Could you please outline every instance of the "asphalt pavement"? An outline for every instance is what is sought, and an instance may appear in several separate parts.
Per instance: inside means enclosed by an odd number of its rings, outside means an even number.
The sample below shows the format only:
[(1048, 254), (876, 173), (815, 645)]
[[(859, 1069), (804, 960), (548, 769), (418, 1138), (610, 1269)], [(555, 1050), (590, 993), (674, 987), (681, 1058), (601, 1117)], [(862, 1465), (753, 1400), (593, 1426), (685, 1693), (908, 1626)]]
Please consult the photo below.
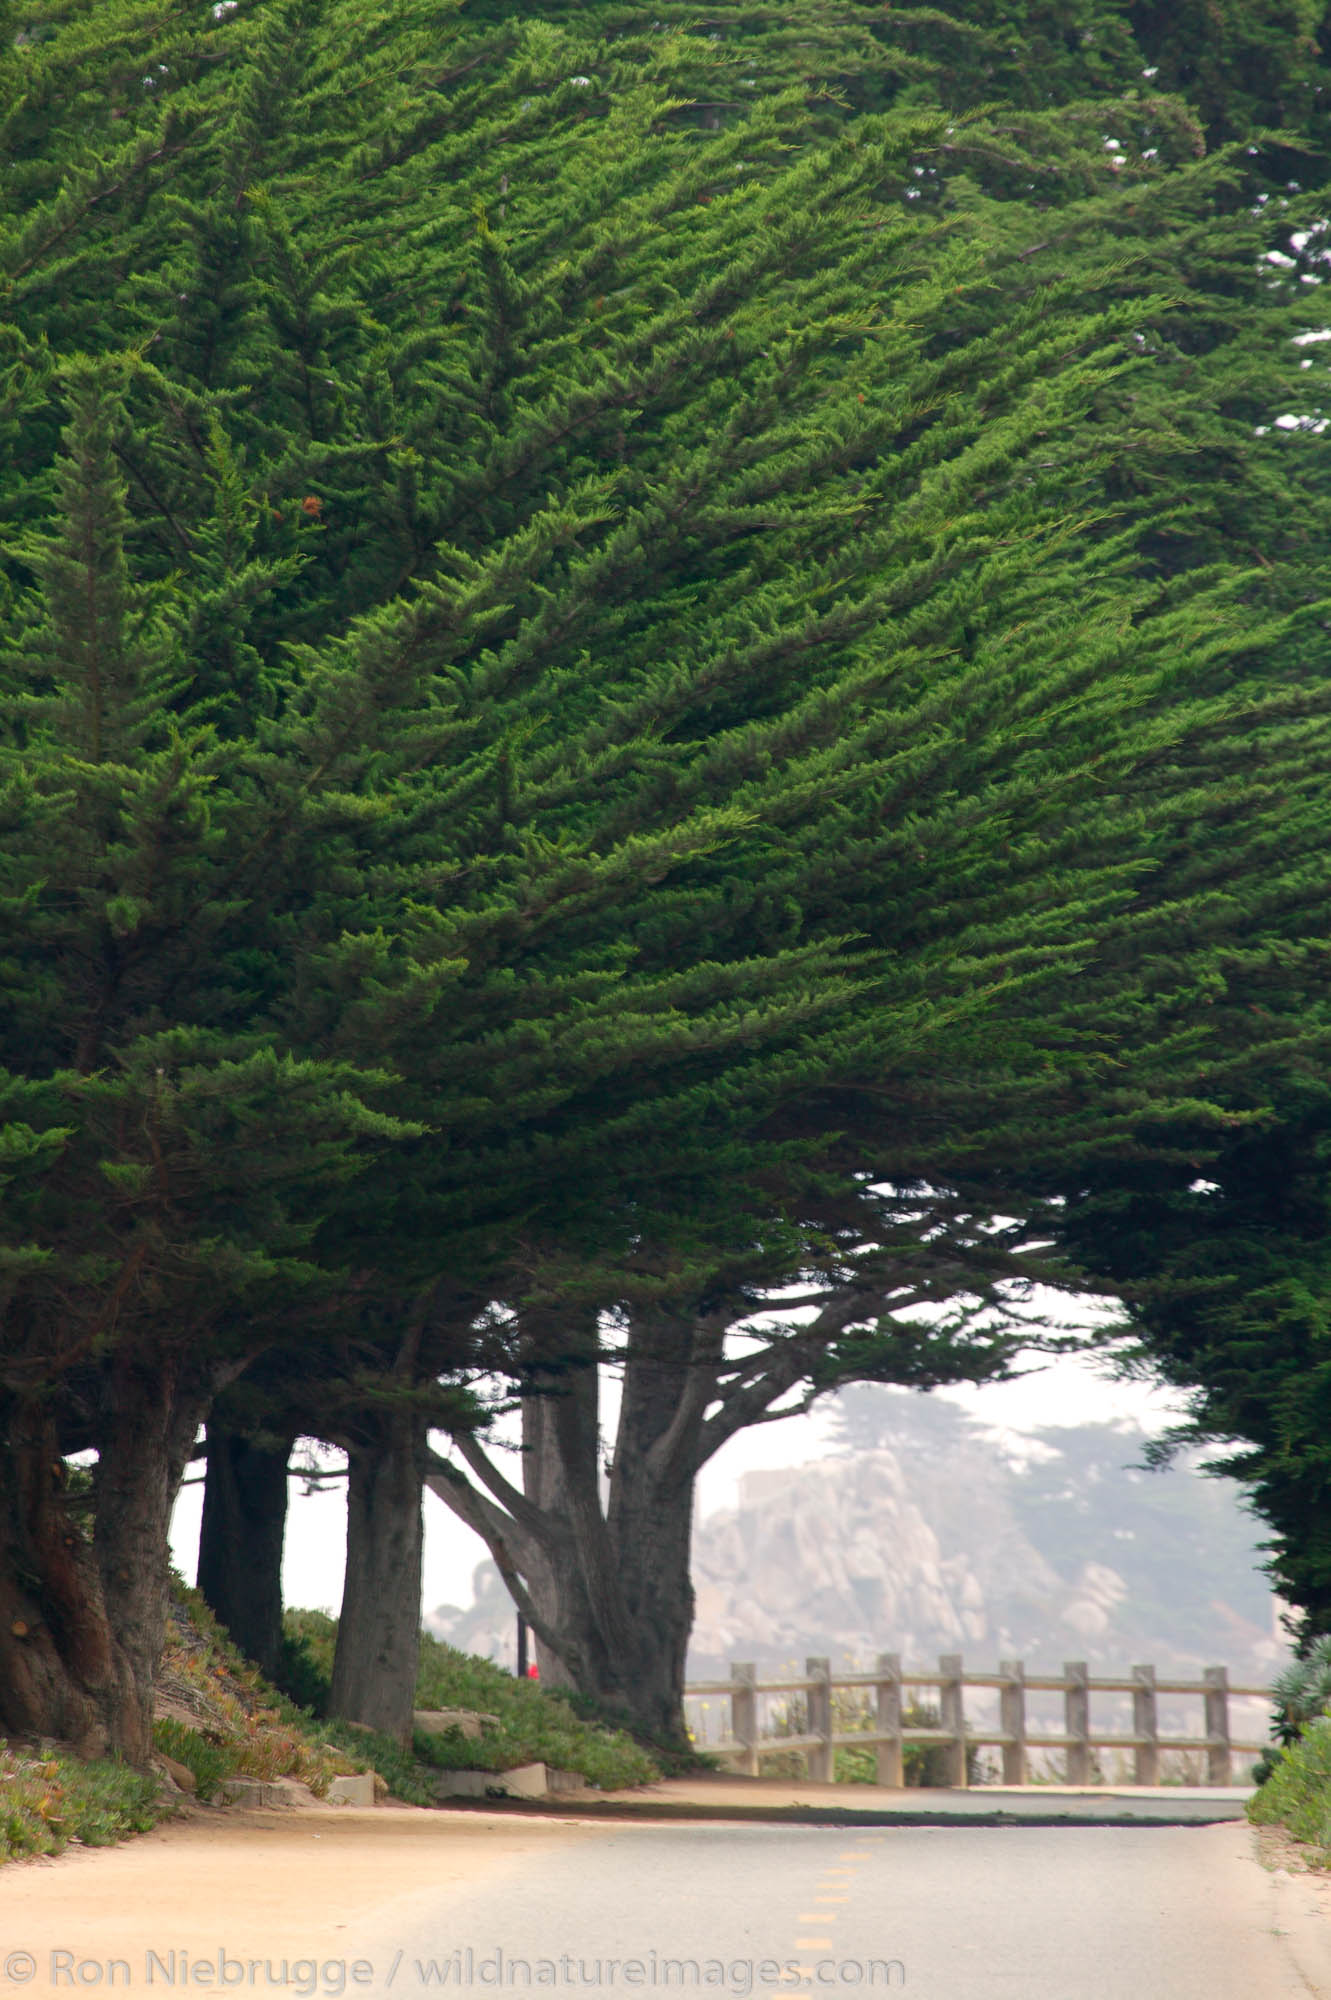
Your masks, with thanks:
[(901, 1994), (946, 2000), (1331, 2000), (1331, 1885), (1325, 1876), (1261, 1865), (1256, 1831), (1245, 1824), (811, 1824), (697, 1821), (324, 1808), (305, 1811), (195, 1814), (119, 1849), (0, 1870), (0, 1999), (88, 1990), (385, 1999), (455, 1992), (464, 2000), (612, 2000), (772, 2000)]
[(398, 1909), (369, 1955), (382, 1995), (444, 1990), (651, 1995), (711, 1992), (718, 1995), (910, 1993), (922, 2000), (1258, 2000), (1303, 2000), (1331, 1993), (1331, 1927), (1316, 1906), (1316, 1890), (1260, 1868), (1248, 1827), (945, 1826), (863, 1829), (696, 1824), (690, 1826), (608, 1825), (576, 1831), (522, 1882), (489, 1880), (443, 1908), (426, 1897)]

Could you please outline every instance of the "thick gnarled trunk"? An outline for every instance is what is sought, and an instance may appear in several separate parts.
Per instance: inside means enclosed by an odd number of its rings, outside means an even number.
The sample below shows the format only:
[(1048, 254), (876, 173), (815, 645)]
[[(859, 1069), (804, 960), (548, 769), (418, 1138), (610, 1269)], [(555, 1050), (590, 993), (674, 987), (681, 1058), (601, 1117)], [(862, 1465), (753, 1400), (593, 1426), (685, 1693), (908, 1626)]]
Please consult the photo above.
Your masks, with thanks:
[(68, 1478), (49, 1414), (37, 1406), (7, 1399), (4, 1443), (0, 1459), (0, 1732), (16, 1737), (52, 1737), (69, 1743), (84, 1755), (102, 1754), (111, 1746), (110, 1711), (124, 1699), (126, 1663), (118, 1657), (100, 1585), (93, 1547), (68, 1489)]
[(571, 1686), (631, 1722), (636, 1732), (665, 1745), (686, 1742), (683, 1707), (686, 1656), (694, 1605), (689, 1566), (694, 1480), (651, 1452), (671, 1411), (653, 1405), (633, 1366), (628, 1367), (607, 1505), (601, 1499), (597, 1443), (596, 1370), (580, 1370), (563, 1393), (531, 1398), (524, 1408), (525, 1488), (549, 1521), (572, 1530), (552, 1534), (555, 1547), (529, 1556), (526, 1580), (536, 1624), (537, 1659), (546, 1684)]
[(404, 1743), (410, 1741), (420, 1646), (422, 1527), (422, 1490), (427, 1458), (427, 1424), (415, 1411), (386, 1413), (365, 1423), (348, 1445), (348, 1513), (346, 1571), (329, 1706), (334, 1716), (368, 1725)]
[(575, 1689), (627, 1723), (637, 1734), (664, 1747), (687, 1747), (683, 1707), (686, 1656), (694, 1605), (689, 1565), (699, 1428), (713, 1380), (715, 1345), (710, 1329), (698, 1315), (661, 1310), (637, 1316), (625, 1355), (623, 1393), (613, 1463), (601, 1466), (596, 1328), (561, 1328), (556, 1341), (563, 1356), (586, 1358), (533, 1377), (525, 1405), (522, 1491), (505, 1481), (479, 1447), (460, 1437), (456, 1444), (473, 1477), (436, 1461), (429, 1480), (432, 1489), (485, 1538), (521, 1611), (531, 1620), (543, 1683)]
[(236, 1646), (271, 1679), (278, 1673), (282, 1650), (282, 1562), (288, 1498), (288, 1468), (292, 1439), (254, 1439), (228, 1427), (223, 1414), (215, 1409), (208, 1420), (207, 1462), (197, 1575), (198, 1588)]
[(112, 1752), (141, 1767), (151, 1759), (153, 1682), (164, 1643), (168, 1595), (168, 1533), (172, 1507), (206, 1402), (201, 1393), (179, 1385), (175, 1370), (158, 1356), (118, 1355), (108, 1371), (91, 1530), (58, 1448), (57, 1429), (47, 1408), (13, 1395), (4, 1399), (4, 1446), (0, 1458), (0, 1728), (11, 1735), (63, 1739), (86, 1755)]

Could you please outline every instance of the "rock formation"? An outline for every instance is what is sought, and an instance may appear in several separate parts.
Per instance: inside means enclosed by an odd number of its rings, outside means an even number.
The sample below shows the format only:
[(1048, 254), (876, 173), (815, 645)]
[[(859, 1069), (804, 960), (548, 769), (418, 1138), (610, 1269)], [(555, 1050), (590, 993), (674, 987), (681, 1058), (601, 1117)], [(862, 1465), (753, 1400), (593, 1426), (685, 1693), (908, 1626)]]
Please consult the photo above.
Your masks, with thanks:
[[(975, 1668), (1020, 1656), (1031, 1670), (1057, 1671), (1066, 1658), (1084, 1658), (1104, 1671), (1144, 1661), (1189, 1678), (1205, 1663), (1225, 1662), (1236, 1680), (1266, 1681), (1288, 1655), (1261, 1566), (1257, 1529), (1232, 1482), (1199, 1476), (1191, 1460), (1159, 1473), (1141, 1469), (1142, 1435), (1109, 1425), (1047, 1431), (1014, 1453), (946, 1402), (884, 1390), (846, 1391), (840, 1449), (818, 1461), (743, 1477), (738, 1505), (701, 1519), (694, 1540), (696, 1619), (689, 1666), (692, 1678), (724, 1675), (732, 1658), (754, 1659), (767, 1672), (820, 1654), (869, 1666), (878, 1650), (896, 1651), (908, 1665), (930, 1666), (941, 1651), (961, 1652)], [(429, 1625), (454, 1644), (512, 1661), (513, 1607), (489, 1563), (477, 1570), (475, 1605), (438, 1608)]]

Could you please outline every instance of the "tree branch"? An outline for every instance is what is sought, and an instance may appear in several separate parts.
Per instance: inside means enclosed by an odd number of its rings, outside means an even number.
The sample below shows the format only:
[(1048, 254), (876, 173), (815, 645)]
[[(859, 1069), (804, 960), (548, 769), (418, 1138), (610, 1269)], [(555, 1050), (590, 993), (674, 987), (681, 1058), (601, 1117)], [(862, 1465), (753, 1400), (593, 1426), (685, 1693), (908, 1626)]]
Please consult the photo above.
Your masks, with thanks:
[(555, 1632), (540, 1616), (522, 1579), (520, 1555), (515, 1555), (501, 1526), (505, 1519), (500, 1510), (481, 1496), (459, 1470), (432, 1451), (429, 1456), (430, 1469), (425, 1484), (484, 1540), (517, 1610), (532, 1628), (541, 1642), (557, 1655), (561, 1653)]
[(455, 1446), (470, 1468), (508, 1512), (514, 1522), (538, 1540), (549, 1540), (544, 1514), (521, 1491), (506, 1479), (475, 1438), (460, 1432), (453, 1439)]

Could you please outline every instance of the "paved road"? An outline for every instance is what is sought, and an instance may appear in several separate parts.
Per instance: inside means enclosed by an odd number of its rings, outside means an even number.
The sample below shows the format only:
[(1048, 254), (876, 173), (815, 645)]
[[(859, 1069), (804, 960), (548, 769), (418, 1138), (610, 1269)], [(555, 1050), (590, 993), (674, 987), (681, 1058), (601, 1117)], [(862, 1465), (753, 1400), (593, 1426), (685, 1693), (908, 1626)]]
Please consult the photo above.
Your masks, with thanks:
[(749, 1992), (911, 1993), (921, 2000), (1288, 2000), (1331, 1994), (1331, 1921), (1312, 1918), (1295, 1941), (1281, 1888), (1252, 1858), (1253, 1836), (1247, 1829), (964, 1828), (804, 1829), (712, 1825), (602, 1828), (594, 1843), (577, 1837), (522, 1883), (491, 1881), (446, 1910), (424, 1898), (397, 1911), (373, 1954), (382, 1992), (525, 1987), (526, 1978), (551, 1980), (550, 1991), (651, 1996), (695, 1990), (744, 1998)]
[(374, 2000), (456, 1991), (466, 1999), (547, 1993), (554, 2000), (672, 2000), (679, 1994), (742, 2000), (769, 1996), (906, 1994), (940, 2000), (1331, 2000), (1331, 1890), (1322, 1878), (1274, 1875), (1257, 1864), (1248, 1827), (815, 1827), (582, 1821), (380, 1811), (253, 1815), (170, 1829), (110, 1853), (0, 1871), (0, 1998), (84, 1990), (365, 1995)]

